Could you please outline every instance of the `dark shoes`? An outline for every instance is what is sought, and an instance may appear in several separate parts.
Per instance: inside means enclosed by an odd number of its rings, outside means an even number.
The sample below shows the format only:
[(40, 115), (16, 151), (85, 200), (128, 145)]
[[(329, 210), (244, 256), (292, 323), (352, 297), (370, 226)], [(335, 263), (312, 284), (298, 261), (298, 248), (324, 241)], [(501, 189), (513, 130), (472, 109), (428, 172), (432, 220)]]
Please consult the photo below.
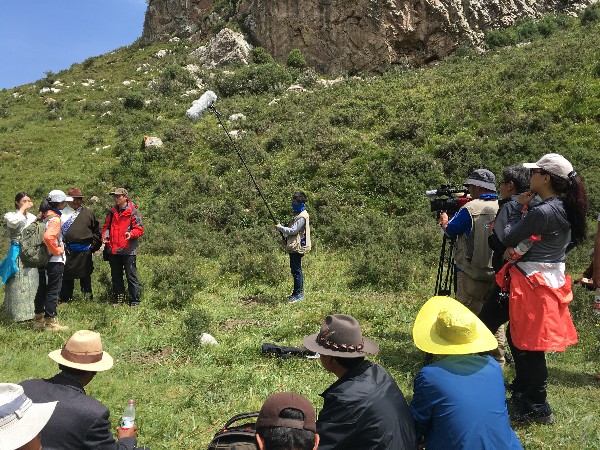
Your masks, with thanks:
[[(517, 408), (510, 416), (513, 421), (523, 423), (529, 423), (534, 422), (542, 424), (553, 424), (555, 420), (552, 409), (547, 402), (540, 404), (535, 404), (525, 399), (521, 399)], [(511, 401), (516, 401), (514, 394)]]

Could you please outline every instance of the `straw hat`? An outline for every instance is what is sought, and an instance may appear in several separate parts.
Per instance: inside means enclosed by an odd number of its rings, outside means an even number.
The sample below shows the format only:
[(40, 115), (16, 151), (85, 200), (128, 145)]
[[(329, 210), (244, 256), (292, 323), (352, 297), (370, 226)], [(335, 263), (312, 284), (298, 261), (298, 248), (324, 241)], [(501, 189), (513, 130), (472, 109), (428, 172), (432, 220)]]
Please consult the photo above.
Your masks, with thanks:
[(101, 338), (99, 333), (87, 330), (79, 330), (73, 334), (61, 349), (50, 352), (48, 356), (54, 361), (65, 366), (81, 370), (93, 372), (105, 371), (109, 369), (113, 366), (113, 359), (108, 353), (103, 351)]
[(413, 339), (416, 346), (423, 351), (428, 353), (442, 355), (479, 353), (495, 349), (498, 345), (497, 341), (494, 336), (478, 317), (462, 304), (454, 299), (442, 296), (436, 296), (429, 299), (422, 307), (418, 314), (413, 327)]
[(351, 316), (342, 314), (334, 314), (326, 317), (321, 327), (320, 332), (303, 338), (303, 345), (310, 350), (323, 355), (333, 356), (345, 358), (357, 358), (376, 354), (379, 349), (379, 345), (368, 339), (363, 337), (358, 321)]
[(9, 383), (0, 383), (0, 450), (13, 450), (21, 447), (28, 443), (38, 435), (44, 427), (50, 418), (56, 406), (57, 402), (41, 403), (34, 403), (24, 394), (24, 390), (20, 385)]

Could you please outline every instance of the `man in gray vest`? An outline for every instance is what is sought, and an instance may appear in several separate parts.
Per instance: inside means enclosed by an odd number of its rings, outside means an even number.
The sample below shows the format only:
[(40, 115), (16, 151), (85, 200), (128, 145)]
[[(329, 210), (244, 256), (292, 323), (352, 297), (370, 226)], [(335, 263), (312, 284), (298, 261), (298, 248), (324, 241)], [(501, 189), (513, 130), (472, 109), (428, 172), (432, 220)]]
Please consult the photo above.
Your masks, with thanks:
[(457, 270), (457, 285), (455, 297), (475, 314), (480, 312), (488, 292), (493, 287), (495, 274), (492, 265), (492, 251), (488, 245), (488, 238), (491, 234), (494, 219), (498, 210), (498, 197), (496, 193), (495, 178), (493, 173), (485, 169), (477, 169), (470, 174), (463, 184), (468, 190), (472, 200), (465, 204), (449, 222), (447, 213), (440, 214), (440, 225), (448, 237), (456, 239), (454, 258)]

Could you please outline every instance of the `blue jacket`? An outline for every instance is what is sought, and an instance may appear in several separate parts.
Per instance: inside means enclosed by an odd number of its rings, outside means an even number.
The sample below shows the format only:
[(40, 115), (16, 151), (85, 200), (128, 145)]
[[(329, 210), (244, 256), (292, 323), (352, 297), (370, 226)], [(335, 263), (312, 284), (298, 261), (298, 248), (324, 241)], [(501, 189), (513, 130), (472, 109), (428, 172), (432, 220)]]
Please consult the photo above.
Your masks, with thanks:
[(425, 437), (425, 449), (480, 450), (486, 449), (509, 450), (523, 450), (521, 445), (509, 422), (502, 371), (498, 363), (491, 356), (465, 355), (451, 355), (421, 369), (414, 382), (414, 395), (410, 407), (416, 426), (418, 438)]

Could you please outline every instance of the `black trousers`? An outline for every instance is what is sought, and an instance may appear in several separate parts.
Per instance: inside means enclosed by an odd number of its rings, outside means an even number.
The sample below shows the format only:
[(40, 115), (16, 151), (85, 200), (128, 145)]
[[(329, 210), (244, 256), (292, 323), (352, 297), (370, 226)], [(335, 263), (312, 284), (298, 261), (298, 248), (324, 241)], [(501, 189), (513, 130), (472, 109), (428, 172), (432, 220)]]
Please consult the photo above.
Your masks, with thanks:
[[(63, 279), (60, 294), (60, 299), (67, 301), (72, 299), (74, 289), (75, 279)], [(82, 293), (92, 293), (92, 287), (91, 276), (87, 276), (79, 279), (80, 288)]]
[(114, 295), (125, 294), (125, 287), (123, 279), (123, 272), (125, 272), (128, 285), (129, 299), (130, 303), (139, 303), (140, 293), (139, 283), (137, 275), (136, 260), (136, 255), (129, 255), (111, 254), (109, 261), (111, 272), (112, 286)]
[(57, 262), (49, 262), (46, 267), (38, 269), (39, 275), (39, 284), (34, 301), (34, 313), (39, 314), (44, 313), (46, 318), (52, 318), (57, 316), (57, 305), (59, 294), (61, 290), (63, 271), (64, 273), (64, 264)]
[[(536, 351), (522, 350), (516, 347), (513, 342), (510, 333), (510, 327), (508, 327), (506, 333), (508, 342), (514, 362), (516, 375), (512, 385), (513, 392), (521, 393), (529, 402), (536, 405), (545, 403), (547, 398), (547, 387), (548, 373), (544, 351)], [(498, 327), (509, 320), (509, 300), (500, 296), (501, 292), (500, 287), (496, 284), (486, 300), (479, 317), (492, 333), (496, 332)]]

